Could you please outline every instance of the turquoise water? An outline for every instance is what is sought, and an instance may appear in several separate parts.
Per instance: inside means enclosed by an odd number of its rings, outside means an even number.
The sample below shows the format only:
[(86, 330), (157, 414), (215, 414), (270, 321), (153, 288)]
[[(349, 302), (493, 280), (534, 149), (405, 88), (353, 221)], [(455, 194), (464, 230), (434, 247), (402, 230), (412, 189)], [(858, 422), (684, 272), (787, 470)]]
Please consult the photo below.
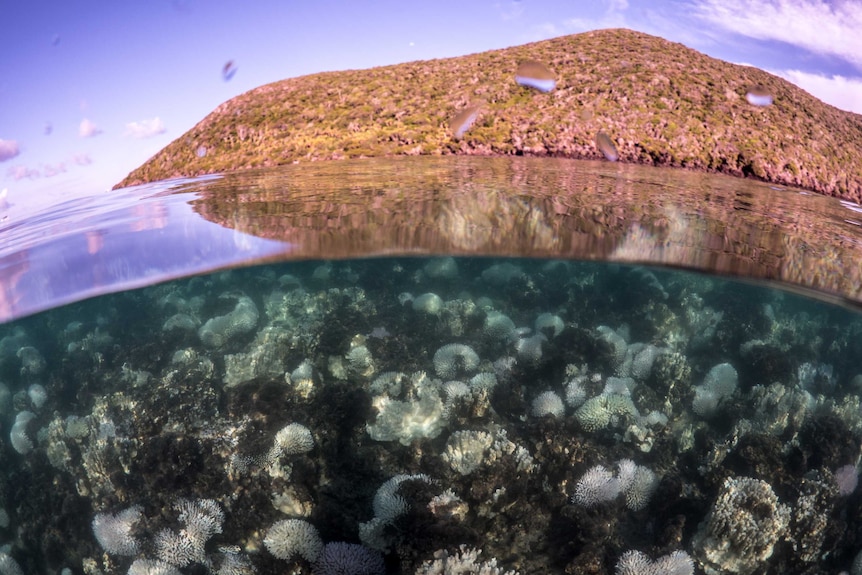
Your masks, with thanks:
[[(859, 240), (830, 211), (848, 208), (816, 197), (811, 212), (774, 210), (796, 222), (820, 216), (819, 234), (845, 228), (839, 248), (808, 242), (799, 227), (776, 221), (787, 233), (738, 224), (805, 197), (749, 183), (646, 171), (609, 172), (594, 163), (568, 163), (570, 192), (541, 184), (518, 162), (460, 163), (474, 176), (459, 190), (432, 165), (401, 189), (391, 171), (406, 164), (344, 164), (345, 181), (324, 194), (325, 173), (268, 172), (244, 181), (213, 178), (120, 193), (117, 204), (15, 224), (21, 248), (0, 253), (5, 271), (18, 261), (20, 274), (3, 274), (6, 322), (0, 326), (0, 573), (168, 573), (344, 573), (835, 573), (850, 569), (861, 546), (862, 499), (856, 486), (862, 435), (862, 318), (852, 305), (852, 268), (841, 266)], [(666, 264), (737, 273), (746, 283), (698, 273), (611, 261), (633, 256)], [(792, 258), (794, 245), (808, 253), (834, 254), (820, 268)], [(827, 283), (817, 300), (792, 292)], [(68, 233), (53, 237), (43, 222), (60, 220)], [(593, 261), (573, 257), (575, 246), (591, 246)], [(559, 181), (567, 164), (550, 162), (547, 170)], [(790, 276), (800, 266), (834, 273)], [(47, 286), (35, 300), (20, 285), (40, 285)], [(173, 279), (239, 263), (247, 267)], [(688, 212), (684, 197), (702, 199), (696, 212)]]

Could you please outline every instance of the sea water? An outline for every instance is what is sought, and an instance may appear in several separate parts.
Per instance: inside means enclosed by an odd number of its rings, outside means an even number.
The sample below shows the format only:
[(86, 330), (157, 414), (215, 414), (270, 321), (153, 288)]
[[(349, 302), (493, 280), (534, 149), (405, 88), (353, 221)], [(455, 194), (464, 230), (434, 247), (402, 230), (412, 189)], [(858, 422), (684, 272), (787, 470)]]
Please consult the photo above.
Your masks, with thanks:
[[(116, 204), (76, 212), (65, 242), (16, 229), (24, 250), (0, 253), (3, 274), (5, 324), (0, 325), (0, 424), (3, 430), (0, 483), (0, 568), (28, 573), (482, 573), (792, 573), (849, 571), (857, 554), (862, 502), (857, 487), (862, 421), (862, 318), (855, 310), (852, 269), (843, 265), (858, 244), (846, 205), (811, 197), (810, 212), (773, 209), (809, 196), (746, 182), (577, 162), (480, 161), (342, 163), (340, 181), (328, 167), (186, 181), (118, 193)], [(738, 274), (741, 281), (651, 265), (632, 265), (628, 259)], [(814, 243), (805, 232), (827, 240), (837, 229), (845, 240), (832, 246)], [(39, 285), (36, 275), (49, 277), (36, 300), (19, 287)], [(820, 218), (816, 231), (786, 224)]]

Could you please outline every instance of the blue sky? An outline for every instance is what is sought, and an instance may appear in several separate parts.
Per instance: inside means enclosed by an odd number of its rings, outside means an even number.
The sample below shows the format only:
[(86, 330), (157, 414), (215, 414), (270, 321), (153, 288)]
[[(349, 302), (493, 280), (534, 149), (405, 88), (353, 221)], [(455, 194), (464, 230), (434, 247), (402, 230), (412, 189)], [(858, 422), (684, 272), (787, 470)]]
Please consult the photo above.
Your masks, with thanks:
[[(74, 195), (103, 192), (227, 99), (266, 83), (320, 71), (370, 67), (413, 60), (457, 56), (600, 28), (625, 27), (658, 35), (728, 61), (754, 65), (782, 76), (837, 107), (862, 113), (862, 0), (571, 0), (439, 1), (371, 0), (330, 1), (258, 0), (251, 2), (215, 0), (63, 0), (0, 0), (0, 212), (15, 205), (46, 205)], [(223, 79), (222, 68), (233, 60), (236, 72), (228, 82)]]

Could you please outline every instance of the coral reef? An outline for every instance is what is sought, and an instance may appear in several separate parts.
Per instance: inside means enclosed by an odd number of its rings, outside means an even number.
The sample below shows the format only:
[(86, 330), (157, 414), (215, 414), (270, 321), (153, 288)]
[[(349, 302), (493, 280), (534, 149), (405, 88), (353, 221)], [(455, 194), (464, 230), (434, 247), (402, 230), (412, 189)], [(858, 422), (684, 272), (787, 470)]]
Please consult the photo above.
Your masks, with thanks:
[(703, 560), (705, 570), (709, 573), (727, 572), (745, 575), (751, 573), (771, 557), (774, 547), (784, 535), (791, 518), (790, 509), (779, 502), (770, 485), (761, 480), (742, 477), (726, 479), (709, 514), (700, 527), (693, 541), (694, 552)]
[[(403, 259), (269, 265), (177, 281), (53, 310), (0, 328), (0, 421), (6, 431), (0, 478), (0, 559), (26, 573), (234, 575), (381, 575), (385, 573), (522, 573), (664, 574), (714, 573), (806, 575), (852, 569), (862, 522), (857, 470), (862, 458), (861, 320), (859, 316), (771, 290), (750, 295), (738, 284), (681, 273), (570, 262), (457, 259)], [(414, 308), (404, 293), (433, 293), (437, 314)], [(192, 329), (163, 327), (181, 314)]]

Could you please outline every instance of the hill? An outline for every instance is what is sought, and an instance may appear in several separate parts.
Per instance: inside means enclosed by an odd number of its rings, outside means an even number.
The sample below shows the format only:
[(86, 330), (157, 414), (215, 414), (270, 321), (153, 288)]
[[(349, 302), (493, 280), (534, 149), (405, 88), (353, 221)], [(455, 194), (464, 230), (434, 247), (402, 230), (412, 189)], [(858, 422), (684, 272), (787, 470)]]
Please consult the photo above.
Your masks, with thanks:
[[(862, 200), (862, 116), (829, 106), (789, 82), (759, 69), (724, 62), (663, 39), (623, 28), (590, 32), (461, 57), (407, 63), (370, 69), (320, 73), (267, 84), (225, 102), (192, 128), (127, 176), (117, 187), (165, 179), (308, 161), (354, 157), (432, 154), (517, 155), (602, 158), (594, 143), (597, 131), (605, 131), (615, 141), (620, 161), (681, 167), (754, 177), (858, 201)], [(515, 83), (514, 71), (524, 59), (546, 64), (556, 74), (557, 88), (545, 94)], [(460, 140), (453, 137), (448, 124), (457, 114), (477, 102), (484, 102), (476, 123)], [(771, 106), (757, 107), (745, 101), (749, 88), (759, 85), (774, 97)]]

